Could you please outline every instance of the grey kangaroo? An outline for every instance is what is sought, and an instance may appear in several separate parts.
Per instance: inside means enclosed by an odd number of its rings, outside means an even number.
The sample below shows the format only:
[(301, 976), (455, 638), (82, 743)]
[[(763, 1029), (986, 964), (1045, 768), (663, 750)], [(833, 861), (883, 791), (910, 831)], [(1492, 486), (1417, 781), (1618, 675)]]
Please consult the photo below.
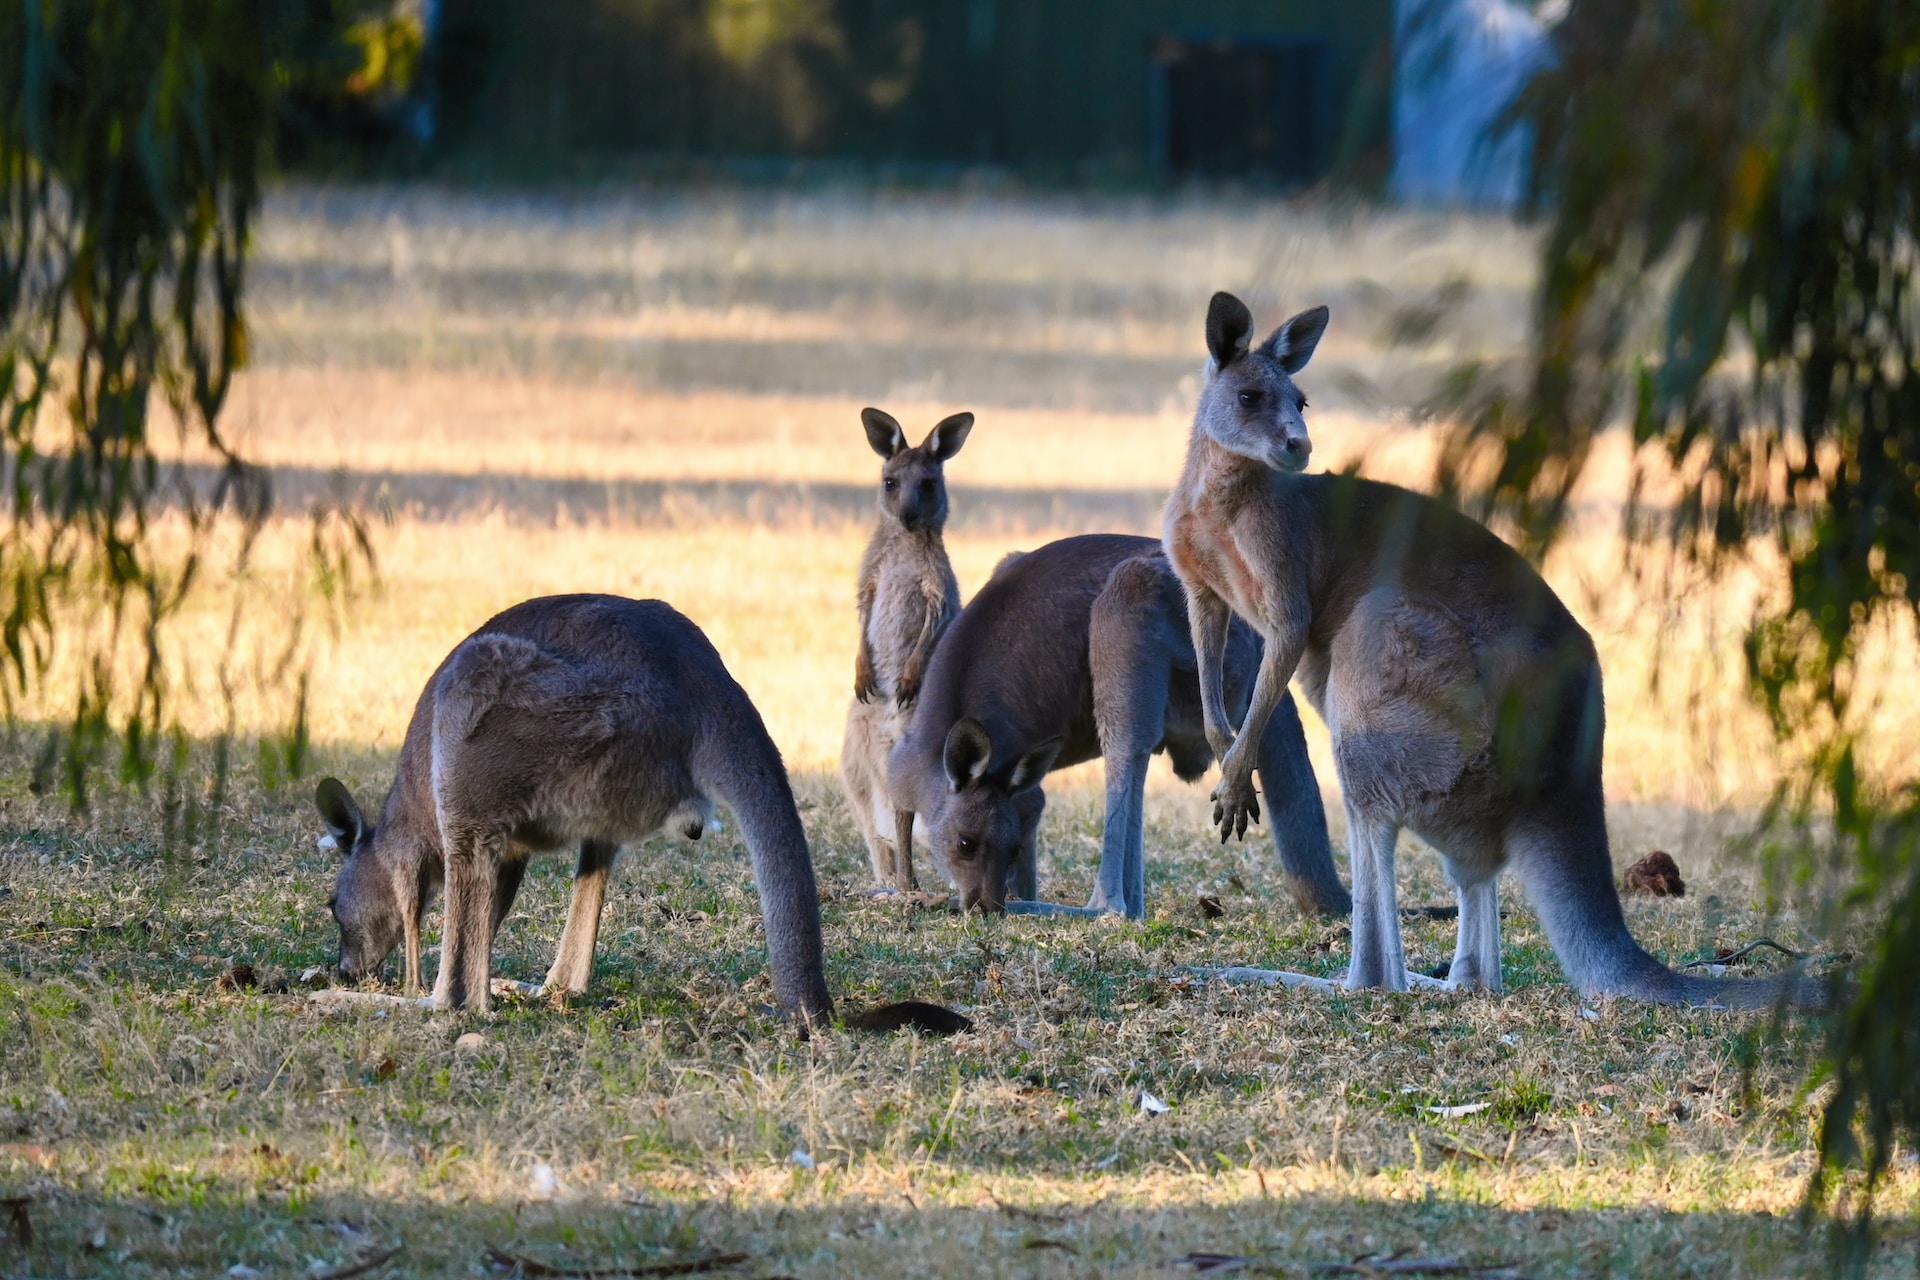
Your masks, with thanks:
[[(1458, 943), (1447, 986), (1498, 990), (1502, 984), (1496, 877), (1509, 866), (1518, 874), (1570, 979), (1584, 994), (1758, 1007), (1782, 998), (1816, 1001), (1816, 987), (1796, 975), (1753, 981), (1682, 976), (1661, 965), (1629, 936), (1613, 880), (1602, 791), (1603, 698), (1593, 641), (1524, 558), (1478, 523), (1421, 494), (1348, 475), (1303, 474), (1311, 449), (1294, 376), (1308, 362), (1329, 320), (1325, 306), (1300, 313), (1255, 348), (1251, 312), (1229, 293), (1215, 294), (1205, 322), (1210, 374), (1200, 396), (1184, 471), (1165, 509), (1164, 546), (1187, 594), (1207, 739), (1223, 759), (1214, 812), (1223, 840), (1260, 818), (1252, 780), (1269, 717), (1282, 707), (1293, 675), (1330, 727), (1348, 818), (1354, 907), (1348, 988), (1407, 988), (1393, 873), (1397, 833), (1410, 828), (1439, 850), (1459, 901)], [(1266, 641), (1252, 698), (1235, 738), (1223, 694), (1234, 614), (1252, 623)], [(1287, 799), (1268, 781), (1269, 807)]]
[[(1214, 760), (1202, 725), (1198, 681), (1178, 582), (1153, 539), (1116, 535), (1070, 537), (1006, 559), (954, 622), (933, 657), (919, 705), (889, 764), (894, 799), (919, 813), (936, 865), (959, 892), (963, 907), (1002, 910), (1009, 894), (1031, 903), (1036, 897), (1035, 841), (1045, 801), (1040, 784), (1050, 769), (1105, 756), (1107, 804), (1101, 863), (1088, 910), (1140, 918), (1144, 912), (1143, 789), (1150, 756), (1164, 749), (1182, 780), (1197, 780)], [(1273, 824), (1276, 849), (1296, 900), (1309, 912), (1343, 914), (1350, 904), (1332, 863), (1324, 812), (1298, 715), (1285, 699), (1263, 728), (1258, 765), (1271, 793), (1285, 797)], [(1259, 658), (1259, 640), (1245, 625), (1231, 628), (1224, 657), (1229, 690), (1244, 699)]]
[(910, 448), (899, 422), (878, 408), (866, 408), (861, 415), (869, 445), (884, 460), (878, 497), (878, 522), (861, 563), (857, 593), (860, 637), (855, 666), (854, 699), (849, 705), (840, 767), (850, 809), (867, 845), (878, 884), (905, 892), (917, 887), (911, 852), (912, 810), (894, 811), (886, 787), (886, 761), (918, 696), (934, 646), (959, 610), (958, 586), (942, 540), (949, 508), (943, 466), (965, 445), (974, 415), (960, 412), (939, 422), (919, 446)]
[(430, 679), (417, 704), (378, 823), (369, 826), (344, 786), (327, 778), (315, 794), (322, 817), (346, 854), (331, 905), (341, 930), (341, 971), (350, 978), (375, 972), (404, 938), (409, 993), (419, 984), (421, 919), (444, 873), (447, 914), (433, 1004), (439, 1008), (487, 1009), (493, 935), (516, 893), (530, 852), (579, 847), (579, 864), (566, 928), (547, 989), (582, 992), (589, 979), (607, 875), (618, 847), (671, 821), (692, 836), (712, 817), (711, 796), (732, 808), (749, 850), (761, 903), (776, 998), (784, 1011), (806, 1018), (828, 1018), (832, 1008), (824, 978), (817, 888), (809, 852), (782, 761), (755, 708), (698, 627), (664, 603), (596, 594), (531, 599), (502, 612), (457, 646)]

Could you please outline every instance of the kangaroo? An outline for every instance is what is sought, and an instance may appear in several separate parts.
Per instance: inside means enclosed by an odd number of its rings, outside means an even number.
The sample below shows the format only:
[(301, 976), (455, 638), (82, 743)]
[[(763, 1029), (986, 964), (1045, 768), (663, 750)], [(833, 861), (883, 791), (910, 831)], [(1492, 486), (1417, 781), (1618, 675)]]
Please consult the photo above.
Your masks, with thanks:
[(878, 409), (866, 408), (861, 415), (869, 444), (883, 460), (876, 527), (862, 560), (857, 591), (860, 639), (856, 658), (854, 700), (849, 704), (840, 769), (851, 811), (867, 845), (878, 884), (907, 892), (917, 887), (911, 854), (912, 810), (894, 811), (886, 787), (886, 761), (919, 694), (931, 652), (959, 609), (958, 585), (942, 541), (948, 508), (943, 465), (963, 447), (974, 421), (972, 413), (959, 413), (940, 421), (918, 447), (909, 448), (898, 420)]
[[(1394, 881), (1394, 843), (1406, 827), (1439, 850), (1459, 903), (1458, 943), (1445, 986), (1499, 990), (1501, 978), (1497, 877), (1510, 866), (1518, 875), (1570, 980), (1586, 995), (1760, 1007), (1782, 998), (1818, 1001), (1813, 986), (1794, 974), (1762, 981), (1676, 975), (1641, 948), (1627, 930), (1613, 879), (1601, 784), (1604, 716), (1600, 667), (1591, 638), (1523, 557), (1477, 522), (1423, 495), (1349, 475), (1303, 474), (1312, 449), (1294, 376), (1307, 364), (1329, 321), (1326, 306), (1297, 314), (1255, 348), (1251, 312), (1237, 297), (1219, 292), (1211, 300), (1205, 330), (1210, 359), (1182, 475), (1165, 508), (1163, 546), (1186, 592), (1207, 740), (1223, 760), (1213, 816), (1224, 840), (1260, 818), (1252, 781), (1269, 717), (1282, 707), (1293, 675), (1330, 727), (1348, 820), (1354, 908), (1348, 988), (1407, 988)], [(1251, 622), (1266, 642), (1250, 702), (1235, 738), (1223, 694), (1234, 615)], [(1287, 800), (1268, 782), (1269, 806)]]
[[(1199, 779), (1214, 759), (1202, 727), (1196, 670), (1179, 585), (1154, 539), (1088, 534), (1008, 557), (957, 618), (934, 654), (919, 706), (888, 764), (895, 802), (920, 814), (936, 865), (959, 892), (963, 908), (1004, 909), (1010, 891), (1029, 911), (1036, 896), (1035, 836), (1045, 802), (1040, 783), (1051, 769), (1099, 757), (1105, 758), (1107, 806), (1100, 868), (1087, 912), (1144, 916), (1143, 792), (1149, 757), (1164, 749), (1182, 780)], [(1297, 902), (1312, 913), (1345, 913), (1350, 901), (1332, 865), (1325, 816), (1298, 715), (1285, 699), (1264, 727), (1258, 764), (1270, 793), (1284, 797), (1274, 825), (1275, 848)], [(1230, 628), (1225, 658), (1228, 686), (1244, 699), (1259, 658), (1259, 642), (1250, 627)], [(1080, 909), (1043, 905), (1048, 913), (1073, 914)]]
[(420, 695), (378, 823), (369, 826), (344, 786), (327, 778), (315, 794), (322, 818), (346, 854), (330, 906), (341, 929), (341, 971), (350, 978), (376, 972), (404, 937), (409, 993), (418, 989), (421, 919), (444, 874), (447, 916), (433, 1001), (436, 1008), (487, 1010), (492, 937), (518, 888), (530, 852), (579, 847), (572, 907), (546, 989), (581, 992), (588, 984), (607, 875), (619, 847), (671, 821), (690, 837), (711, 821), (713, 796), (732, 808), (750, 853), (761, 903), (776, 998), (783, 1010), (803, 1018), (827, 1018), (833, 1009), (824, 979), (817, 889), (812, 863), (785, 769), (757, 711), (698, 627), (666, 604), (604, 595), (566, 595), (533, 599), (506, 609), (454, 648)]

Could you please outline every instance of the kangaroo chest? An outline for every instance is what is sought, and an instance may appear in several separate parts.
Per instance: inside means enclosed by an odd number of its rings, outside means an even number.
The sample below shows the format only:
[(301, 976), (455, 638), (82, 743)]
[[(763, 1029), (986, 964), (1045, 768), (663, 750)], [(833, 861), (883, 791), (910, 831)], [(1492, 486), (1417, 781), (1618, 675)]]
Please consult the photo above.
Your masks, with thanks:
[(1252, 564), (1235, 536), (1234, 526), (1217, 505), (1203, 500), (1176, 514), (1170, 523), (1167, 550), (1178, 575), (1185, 581), (1201, 583), (1228, 603), (1234, 611), (1264, 632), (1269, 626), (1270, 587)]
[(876, 581), (873, 607), (868, 623), (868, 636), (878, 676), (885, 688), (890, 688), (927, 623), (929, 612), (937, 608), (938, 592), (930, 592), (926, 581), (932, 570), (928, 565), (898, 563), (883, 567)]

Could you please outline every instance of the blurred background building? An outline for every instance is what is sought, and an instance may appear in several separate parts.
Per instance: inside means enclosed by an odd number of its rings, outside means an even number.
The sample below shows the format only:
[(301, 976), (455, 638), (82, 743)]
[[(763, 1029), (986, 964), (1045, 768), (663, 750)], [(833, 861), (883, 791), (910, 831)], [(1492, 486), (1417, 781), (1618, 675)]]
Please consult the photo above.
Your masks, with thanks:
[(912, 178), (958, 170), (1002, 172), (1039, 183), (1101, 186), (1225, 180), (1285, 191), (1329, 181), (1422, 202), (1508, 204), (1524, 185), (1524, 139), (1487, 143), (1485, 133), (1542, 55), (1541, 21), (1507, 0), (951, 0), (406, 0), (381, 18), (388, 76), (366, 82), (370, 126), (413, 141), (438, 164), (469, 172), (536, 175), (638, 167), (676, 172), (710, 167), (787, 177), (804, 169), (856, 168)]

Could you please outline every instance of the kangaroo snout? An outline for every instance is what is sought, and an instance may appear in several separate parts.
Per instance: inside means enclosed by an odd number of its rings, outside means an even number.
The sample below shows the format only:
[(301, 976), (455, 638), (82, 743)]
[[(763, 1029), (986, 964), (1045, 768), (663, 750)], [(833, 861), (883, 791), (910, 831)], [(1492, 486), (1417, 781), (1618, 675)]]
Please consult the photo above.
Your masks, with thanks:
[(969, 913), (977, 910), (985, 914), (1000, 914), (1006, 911), (1006, 900), (1004, 892), (994, 892), (981, 886), (962, 886), (959, 893), (962, 913)]
[(1298, 472), (1306, 467), (1311, 456), (1312, 446), (1310, 438), (1304, 432), (1297, 434), (1289, 433), (1276, 443), (1268, 463), (1275, 471)]

